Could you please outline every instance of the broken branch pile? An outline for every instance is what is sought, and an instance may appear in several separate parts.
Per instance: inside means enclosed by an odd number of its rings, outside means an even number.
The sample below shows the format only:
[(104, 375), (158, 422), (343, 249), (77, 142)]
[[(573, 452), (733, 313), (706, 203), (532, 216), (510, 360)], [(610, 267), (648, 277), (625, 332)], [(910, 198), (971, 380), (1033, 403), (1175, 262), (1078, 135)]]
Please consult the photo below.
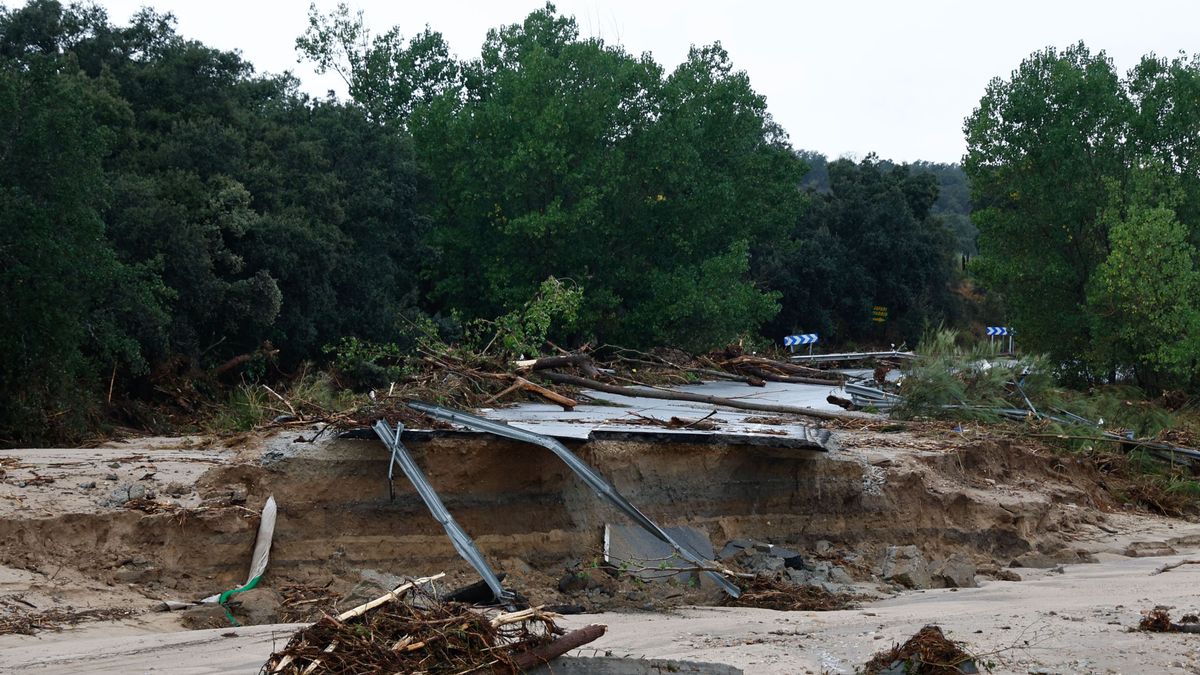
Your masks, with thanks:
[[(755, 355), (746, 355), (735, 349), (703, 357), (668, 351), (667, 356), (612, 347), (512, 361), (441, 344), (421, 343), (417, 354), (408, 359), (407, 375), (390, 385), (386, 392), (374, 391), (354, 409), (333, 410), (322, 407), (296, 390), (285, 395), (264, 386), (266, 393), (282, 407), (272, 409), (281, 413), (272, 426), (302, 425), (321, 420), (336, 428), (366, 427), (380, 419), (409, 426), (427, 426), (428, 419), (421, 419), (403, 405), (403, 400), (432, 400), (468, 410), (511, 401), (523, 396), (533, 396), (571, 411), (578, 403), (580, 389), (640, 398), (693, 401), (753, 411), (801, 415), (823, 419), (844, 419), (846, 415), (796, 406), (778, 405), (748, 399), (715, 397), (666, 388), (662, 385), (694, 384), (702, 379), (725, 379), (759, 387), (770, 381), (840, 386), (840, 379), (823, 371)], [(689, 420), (678, 425), (687, 428)]]
[(979, 673), (974, 657), (963, 650), (960, 644), (946, 638), (937, 625), (927, 625), (902, 645), (894, 645), (891, 649), (877, 653), (863, 668), (865, 675), (881, 675), (887, 673), (904, 673), (912, 675), (960, 675), (964, 673)]
[(110, 621), (128, 618), (138, 614), (137, 610), (126, 608), (101, 608), (78, 610), (68, 609), (54, 609), (32, 612), (16, 609), (0, 612), (0, 635), (12, 634), (31, 635), (43, 630), (59, 631), (64, 626), (73, 626), (86, 621)]
[(727, 599), (727, 604), (732, 606), (749, 607), (782, 611), (829, 611), (849, 608), (855, 597), (848, 594), (832, 593), (819, 586), (795, 584), (765, 575), (759, 575), (739, 583), (742, 593), (740, 597)]
[(533, 608), (490, 617), (466, 605), (442, 601), (417, 588), (418, 581), (400, 587), (386, 595), (336, 616), (327, 616), (296, 633), (282, 650), (273, 654), (261, 670), (264, 675), (371, 672), (442, 673), (500, 672), (516, 673), (548, 661), (603, 635), (605, 626), (592, 625), (567, 634), (552, 621), (555, 615)]

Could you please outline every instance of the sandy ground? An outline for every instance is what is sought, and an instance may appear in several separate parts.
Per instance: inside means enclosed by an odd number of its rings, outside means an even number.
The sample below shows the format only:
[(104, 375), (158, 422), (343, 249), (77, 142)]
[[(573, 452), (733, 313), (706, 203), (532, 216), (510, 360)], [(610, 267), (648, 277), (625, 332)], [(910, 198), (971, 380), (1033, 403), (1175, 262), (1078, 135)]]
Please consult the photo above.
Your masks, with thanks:
[[(995, 673), (1200, 673), (1200, 635), (1152, 634), (1131, 631), (1140, 618), (1140, 611), (1159, 605), (1172, 606), (1175, 618), (1200, 609), (1200, 565), (1186, 565), (1162, 574), (1153, 573), (1165, 564), (1200, 556), (1200, 550), (1174, 556), (1135, 559), (1101, 553), (1100, 563), (1066, 566), (1063, 572), (1023, 570), (1026, 579), (1020, 582), (986, 581), (980, 588), (915, 592), (845, 611), (815, 613), (729, 608), (688, 608), (670, 613), (601, 614), (565, 617), (567, 627), (599, 622), (609, 625), (609, 634), (580, 653), (721, 662), (741, 667), (748, 673), (852, 673), (876, 651), (908, 638), (926, 623), (938, 623), (950, 638), (966, 642), (969, 650), (994, 663)], [(90, 624), (58, 633), (0, 637), (0, 672), (45, 673), (255, 673), (275, 646), (281, 645), (295, 626), (277, 625), (176, 633), (168, 615), (157, 614), (123, 622)]]

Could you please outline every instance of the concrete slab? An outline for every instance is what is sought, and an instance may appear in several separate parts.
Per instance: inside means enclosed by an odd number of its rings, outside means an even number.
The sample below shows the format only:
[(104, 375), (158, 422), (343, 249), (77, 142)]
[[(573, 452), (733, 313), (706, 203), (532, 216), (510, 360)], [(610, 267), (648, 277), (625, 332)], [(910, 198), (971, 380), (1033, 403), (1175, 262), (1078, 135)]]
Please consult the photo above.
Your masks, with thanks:
[[(525, 403), (510, 407), (478, 410), (478, 414), (535, 432), (563, 439), (586, 440), (659, 440), (665, 442), (721, 443), (779, 448), (806, 449), (825, 452), (837, 450), (837, 444), (831, 432), (800, 422), (798, 417), (720, 407), (698, 402), (651, 399), (582, 390), (581, 397), (590, 399), (568, 412), (556, 405), (545, 403)], [(842, 412), (840, 408), (828, 403), (826, 397), (831, 393), (843, 397), (847, 395), (840, 387), (770, 382), (763, 387), (750, 387), (739, 382), (720, 381), (674, 387), (670, 389), (719, 397)], [(673, 417), (716, 423), (717, 429), (670, 428), (646, 423), (646, 417), (666, 421)]]
[[(693, 572), (683, 572), (673, 575), (665, 575), (659, 568), (686, 568), (692, 565), (674, 555), (672, 548), (643, 529), (626, 525), (605, 523), (604, 552), (606, 562), (619, 566), (625, 563), (631, 565), (630, 572), (640, 578), (650, 581), (665, 581), (673, 578), (679, 583), (687, 584), (697, 574)], [(676, 526), (663, 528), (680, 546), (690, 550), (705, 560), (714, 560), (714, 548), (707, 534), (698, 528), (687, 526)], [(648, 569), (638, 569), (643, 566)]]

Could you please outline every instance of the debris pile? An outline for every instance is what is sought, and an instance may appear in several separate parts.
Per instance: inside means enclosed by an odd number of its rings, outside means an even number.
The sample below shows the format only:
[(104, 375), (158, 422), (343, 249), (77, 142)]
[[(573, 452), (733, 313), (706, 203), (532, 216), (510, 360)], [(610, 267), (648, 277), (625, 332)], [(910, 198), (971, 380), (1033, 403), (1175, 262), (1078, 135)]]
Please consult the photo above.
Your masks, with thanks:
[(1200, 618), (1193, 614), (1184, 616), (1179, 623), (1172, 622), (1168, 609), (1160, 606), (1142, 612), (1143, 617), (1139, 623), (1139, 630), (1149, 632), (1175, 632), (1200, 633)]
[(862, 672), (866, 675), (889, 675), (893, 674), (918, 675), (959, 675), (979, 672), (974, 657), (964, 651), (961, 644), (947, 639), (937, 625), (927, 625), (902, 645), (895, 645), (890, 649), (878, 653), (864, 665)]
[(829, 611), (849, 608), (856, 597), (849, 594), (831, 592), (819, 586), (797, 584), (768, 575), (760, 574), (749, 580), (741, 581), (741, 597), (727, 599), (728, 606), (748, 607), (786, 611)]
[(294, 634), (285, 647), (272, 655), (261, 670), (264, 675), (363, 672), (467, 673), (476, 671), (517, 673), (550, 660), (603, 635), (606, 627), (595, 624), (567, 634), (552, 621), (554, 616), (535, 607), (490, 617), (470, 606), (438, 600), (420, 586), (440, 576), (407, 582), (388, 594), (339, 615), (327, 616)]
[(126, 608), (99, 608), (80, 610), (66, 608), (31, 612), (17, 609), (7, 609), (0, 613), (0, 635), (12, 634), (31, 635), (44, 630), (60, 631), (64, 626), (74, 626), (85, 621), (109, 621), (128, 618), (137, 614), (137, 610)]

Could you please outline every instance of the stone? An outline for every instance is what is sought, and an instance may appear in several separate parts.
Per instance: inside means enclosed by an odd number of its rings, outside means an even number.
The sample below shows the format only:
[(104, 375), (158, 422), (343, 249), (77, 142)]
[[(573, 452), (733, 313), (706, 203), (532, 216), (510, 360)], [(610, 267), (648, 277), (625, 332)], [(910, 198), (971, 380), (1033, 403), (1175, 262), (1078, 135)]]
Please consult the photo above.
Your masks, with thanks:
[(106, 475), (104, 479), (107, 481), (117, 481), (119, 477), (115, 474), (110, 473)]
[(1049, 569), (1064, 564), (1072, 564), (1093, 563), (1097, 562), (1095, 556), (1085, 551), (1080, 551), (1064, 548), (1052, 553), (1043, 553), (1035, 551), (1031, 551), (1017, 557), (1009, 566), (1039, 569)]
[(95, 481), (87, 481), (89, 482), (79, 483), (79, 487), (83, 489), (94, 489), (97, 485)]
[(945, 560), (933, 575), (944, 587), (953, 588), (972, 588), (978, 586), (975, 579), (976, 571), (975, 565), (963, 554), (955, 553)]
[(726, 543), (719, 553), (718, 558), (723, 560), (735, 556), (745, 549), (753, 548), (755, 544), (753, 540), (741, 538), (735, 538)]
[(180, 613), (181, 622), (187, 629), (202, 629), (225, 628), (231, 626), (224, 607), (215, 604), (203, 604), (184, 610)]
[(137, 484), (132, 484), (127, 487), (128, 495), (128, 500), (145, 499), (147, 491), (144, 485)]
[(255, 588), (233, 596), (231, 600), (235, 617), (244, 625), (259, 625), (279, 623), (279, 611), (282, 601), (281, 596), (274, 590), (267, 588)]
[(1167, 556), (1176, 554), (1176, 550), (1171, 546), (1165, 542), (1133, 542), (1124, 550), (1124, 555), (1131, 557), (1156, 557)]
[(511, 557), (501, 561), (500, 567), (506, 571), (515, 574), (530, 574), (534, 572), (534, 568), (525, 561), (516, 557)]
[(777, 572), (786, 568), (784, 559), (766, 553), (745, 551), (736, 558), (736, 562), (748, 571), (756, 573), (763, 572)]
[(889, 546), (885, 554), (881, 576), (886, 580), (894, 582), (913, 589), (923, 589), (931, 587), (932, 581), (927, 562), (917, 547), (913, 545), (906, 546)]
[(813, 546), (813, 550), (816, 554), (821, 555), (825, 554), (831, 551), (832, 545), (828, 540), (818, 540)]

